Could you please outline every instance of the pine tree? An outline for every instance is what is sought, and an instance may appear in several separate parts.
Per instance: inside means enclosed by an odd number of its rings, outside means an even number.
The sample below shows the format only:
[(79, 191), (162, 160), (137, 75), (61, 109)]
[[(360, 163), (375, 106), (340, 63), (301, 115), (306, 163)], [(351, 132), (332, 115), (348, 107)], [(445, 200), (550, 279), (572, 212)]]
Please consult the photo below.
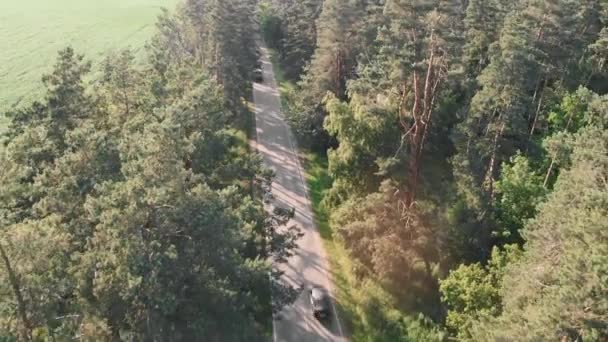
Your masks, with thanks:
[(324, 123), (324, 129), (339, 141), (339, 146), (328, 151), (328, 171), (334, 181), (331, 189), (326, 198), (326, 203), (332, 206), (336, 206), (350, 197), (363, 196), (377, 190), (381, 182), (388, 173), (382, 165), (390, 163), (382, 160), (390, 160), (399, 144), (398, 117), (393, 113), (380, 106), (368, 103), (366, 97), (359, 93), (353, 93), (349, 103), (342, 102), (335, 97), (328, 98), (326, 102), (327, 116)]
[(149, 78), (144, 77), (143, 72), (135, 67), (135, 57), (132, 51), (128, 50), (123, 50), (119, 54), (107, 56), (103, 63), (103, 75), (101, 78), (101, 86), (97, 93), (104, 93), (109, 96), (108, 103), (112, 106), (109, 110), (114, 114), (112, 118), (121, 122), (125, 122), (130, 116), (135, 115), (142, 110), (150, 110), (153, 105), (151, 97), (143, 91), (149, 86), (144, 87), (142, 83), (150, 81)]
[(466, 33), (465, 45), (463, 49), (463, 64), (467, 81), (474, 81), (481, 72), (490, 62), (490, 47), (497, 39), (504, 19), (512, 5), (508, 5), (507, 3), (493, 0), (469, 0), (467, 7), (464, 22)]
[(497, 319), (483, 320), (477, 325), (473, 335), (476, 340), (514, 339), (521, 340), (541, 340), (552, 339), (575, 340), (604, 340), (608, 335), (608, 317), (604, 309), (608, 295), (605, 279), (608, 252), (606, 244), (606, 196), (608, 192), (604, 180), (607, 175), (608, 137), (604, 129), (590, 128), (577, 135), (571, 168), (559, 175), (554, 191), (539, 209), (539, 215), (526, 226), (523, 237), (527, 240), (524, 254), (520, 261), (509, 266), (503, 281), (503, 312)]
[(358, 278), (373, 276), (381, 280), (381, 284), (396, 294), (403, 305), (423, 304), (415, 308), (430, 315), (437, 315), (436, 305), (438, 301), (436, 289), (436, 270), (440, 257), (441, 244), (431, 224), (432, 219), (429, 212), (407, 210), (406, 193), (391, 181), (384, 181), (377, 192), (363, 197), (353, 198), (343, 204), (331, 217), (333, 227), (340, 227), (337, 231), (342, 242), (355, 263), (353, 270)]
[(305, 78), (303, 80), (310, 97), (318, 99), (323, 97), (326, 92), (331, 92), (341, 99), (346, 97), (346, 81), (351, 74), (356, 57), (352, 49), (353, 27), (356, 18), (355, 7), (347, 0), (328, 0), (323, 3), (323, 7), (317, 23), (317, 45)]
[(294, 80), (298, 79), (304, 70), (315, 50), (317, 42), (317, 20), (321, 12), (323, 2), (319, 0), (313, 0), (295, 1), (281, 1), (275, 5), (280, 13), (282, 26), (282, 41), (280, 42), (279, 57), (287, 78)]
[(537, 205), (543, 201), (546, 190), (543, 186), (543, 177), (532, 169), (527, 158), (518, 154), (511, 158), (508, 164), (504, 163), (501, 169), (501, 174), (499, 179), (495, 184), (497, 195), (496, 203), (493, 204), (496, 209), (497, 228), (493, 233), (496, 244), (501, 245), (512, 243), (522, 244), (520, 232), (527, 220), (535, 217)]
[[(259, 323), (270, 315), (268, 300), (271, 288), (282, 296), (273, 296), (275, 310), (293, 300), (291, 289), (278, 282), (280, 274), (270, 273), (270, 260), (283, 263), (296, 246), (295, 241), (300, 235), (297, 227), (282, 228), (291, 217), (286, 213), (265, 214), (259, 181), (270, 182), (272, 177), (261, 166), (261, 159), (237, 149), (229, 128), (248, 84), (246, 73), (255, 59), (252, 37), (253, 2), (222, 3), (191, 0), (174, 16), (165, 13), (159, 20), (159, 32), (150, 45), (148, 59), (138, 66), (129, 50), (109, 57), (102, 63), (101, 78), (91, 86), (82, 81), (91, 66), (69, 48), (61, 52), (55, 70), (44, 79), (48, 87), (46, 99), (23, 110), (14, 111), (0, 170), (0, 291), (8, 295), (0, 297), (0, 327), (2, 338), (30, 340), (48, 339), (129, 340), (190, 340), (205, 336), (212, 340), (260, 340), (263, 333)], [(199, 6), (211, 6), (231, 25), (221, 26), (220, 19), (191, 16)], [(207, 65), (216, 55), (204, 50), (205, 46), (219, 47), (219, 65)], [(217, 26), (209, 32), (207, 24)]]
[[(255, 2), (231, 0), (227, 1), (209, 0), (189, 0), (180, 8), (174, 17), (166, 13), (161, 16), (157, 25), (159, 33), (151, 40), (150, 48), (155, 67), (163, 73), (173, 72), (179, 75), (181, 70), (189, 65), (194, 64), (213, 76), (216, 82), (221, 85), (227, 106), (236, 114), (242, 114), (243, 108), (242, 99), (248, 96), (250, 73), (257, 59), (257, 52), (255, 44)], [(165, 70), (168, 65), (174, 65), (175, 70)]]
[(380, 71), (377, 87), (383, 90), (383, 96), (388, 99), (391, 109), (397, 112), (401, 134), (401, 146), (396, 150), (396, 155), (404, 156), (407, 161), (408, 205), (414, 204), (418, 189), (422, 159), (424, 154), (424, 147), (432, 126), (433, 115), (440, 100), (440, 95), (448, 75), (448, 70), (457, 55), (458, 43), (462, 33), (456, 23), (462, 10), (457, 2), (445, 1), (390, 1), (386, 3), (385, 13), (389, 23), (380, 33), (378, 38), (382, 46), (377, 57)]
[(446, 325), (459, 341), (472, 340), (471, 329), (478, 320), (498, 316), (501, 311), (501, 286), (507, 266), (517, 261), (521, 256), (522, 252), (517, 245), (505, 245), (504, 249), (494, 248), (488, 264), (484, 266), (478, 263), (467, 265), (462, 264), (457, 268), (450, 271), (449, 276), (440, 281), (440, 290), (443, 302), (448, 308), (446, 320)]
[(42, 126), (47, 132), (47, 137), (55, 146), (59, 152), (66, 148), (65, 141), (65, 133), (77, 125), (78, 121), (90, 114), (92, 105), (90, 95), (85, 93), (84, 77), (88, 74), (91, 68), (90, 62), (84, 61), (84, 56), (76, 54), (70, 46), (58, 52), (58, 57), (52, 73), (43, 76), (42, 80), (47, 90), (45, 99), (41, 102), (35, 102), (28, 108), (11, 112), (7, 115), (11, 121), (7, 135), (9, 138), (8, 142), (14, 137), (23, 132), (25, 127)]

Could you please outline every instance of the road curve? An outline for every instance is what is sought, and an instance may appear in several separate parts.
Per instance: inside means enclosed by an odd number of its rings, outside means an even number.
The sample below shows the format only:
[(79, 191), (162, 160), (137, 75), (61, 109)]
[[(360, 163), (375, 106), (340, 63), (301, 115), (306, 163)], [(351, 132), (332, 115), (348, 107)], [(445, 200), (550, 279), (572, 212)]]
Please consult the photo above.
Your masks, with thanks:
[(278, 90), (269, 56), (269, 51), (262, 43), (260, 45), (264, 82), (254, 84), (253, 95), (255, 106), (257, 149), (262, 156), (266, 166), (274, 170), (276, 174), (272, 187), (276, 205), (296, 208), (294, 222), (301, 228), (304, 235), (298, 242), (298, 248), (294, 256), (289, 259), (288, 263), (274, 265), (285, 273), (281, 280), (301, 290), (295, 303), (283, 309), (273, 320), (273, 342), (290, 342), (345, 341), (340, 321), (333, 307), (331, 319), (324, 324), (313, 318), (306, 289), (312, 285), (318, 285), (327, 289), (331, 294), (333, 287), (326, 257), (321, 238), (315, 226), (304, 173), (298, 160), (296, 142), (281, 112), (281, 104)]

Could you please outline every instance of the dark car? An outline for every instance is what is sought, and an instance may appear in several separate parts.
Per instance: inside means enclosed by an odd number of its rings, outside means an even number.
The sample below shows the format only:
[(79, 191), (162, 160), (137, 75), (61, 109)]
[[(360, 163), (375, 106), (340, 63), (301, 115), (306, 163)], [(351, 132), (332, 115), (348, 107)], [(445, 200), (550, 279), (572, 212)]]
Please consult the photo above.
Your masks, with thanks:
[(263, 82), (263, 73), (261, 68), (255, 68), (253, 72), (253, 77), (254, 81), (259, 83), (262, 82)]
[(314, 317), (318, 319), (324, 319), (329, 317), (330, 313), (330, 299), (327, 292), (323, 289), (315, 286), (310, 289), (310, 301)]

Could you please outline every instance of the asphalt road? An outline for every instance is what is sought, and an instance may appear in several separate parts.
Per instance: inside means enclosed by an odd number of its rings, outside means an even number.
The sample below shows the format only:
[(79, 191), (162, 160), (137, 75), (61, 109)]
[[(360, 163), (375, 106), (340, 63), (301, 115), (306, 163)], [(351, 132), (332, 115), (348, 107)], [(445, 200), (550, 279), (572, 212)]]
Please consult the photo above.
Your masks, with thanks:
[(284, 272), (283, 281), (301, 290), (295, 303), (283, 309), (273, 320), (273, 342), (295, 342), (344, 341), (341, 324), (333, 306), (331, 318), (323, 324), (313, 317), (306, 289), (313, 285), (319, 285), (331, 292), (332, 287), (328, 264), (321, 238), (315, 226), (303, 172), (296, 154), (296, 142), (281, 112), (281, 103), (268, 52), (264, 45), (260, 45), (262, 54), (261, 60), (263, 69), (264, 82), (254, 84), (254, 94), (257, 142), (257, 150), (262, 154), (266, 166), (272, 168), (276, 174), (272, 187), (275, 205), (296, 208), (294, 220), (305, 235), (298, 241), (299, 245), (295, 255), (285, 264), (279, 264), (275, 266)]

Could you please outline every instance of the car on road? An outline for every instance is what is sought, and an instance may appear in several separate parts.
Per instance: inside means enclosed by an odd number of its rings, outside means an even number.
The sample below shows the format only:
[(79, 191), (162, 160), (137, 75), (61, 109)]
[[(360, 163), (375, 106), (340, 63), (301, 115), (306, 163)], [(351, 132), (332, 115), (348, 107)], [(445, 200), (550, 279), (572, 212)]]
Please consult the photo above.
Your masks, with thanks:
[(263, 82), (263, 72), (261, 68), (255, 68), (253, 72), (253, 77), (254, 81), (259, 83), (262, 82)]
[(317, 319), (327, 319), (330, 315), (330, 299), (328, 294), (326, 290), (322, 288), (317, 286), (313, 286), (310, 290), (309, 294), (310, 296), (310, 302), (312, 310), (313, 316)]
[(274, 198), (274, 195), (270, 192), (266, 192), (263, 197), (263, 202), (266, 204), (270, 204)]

